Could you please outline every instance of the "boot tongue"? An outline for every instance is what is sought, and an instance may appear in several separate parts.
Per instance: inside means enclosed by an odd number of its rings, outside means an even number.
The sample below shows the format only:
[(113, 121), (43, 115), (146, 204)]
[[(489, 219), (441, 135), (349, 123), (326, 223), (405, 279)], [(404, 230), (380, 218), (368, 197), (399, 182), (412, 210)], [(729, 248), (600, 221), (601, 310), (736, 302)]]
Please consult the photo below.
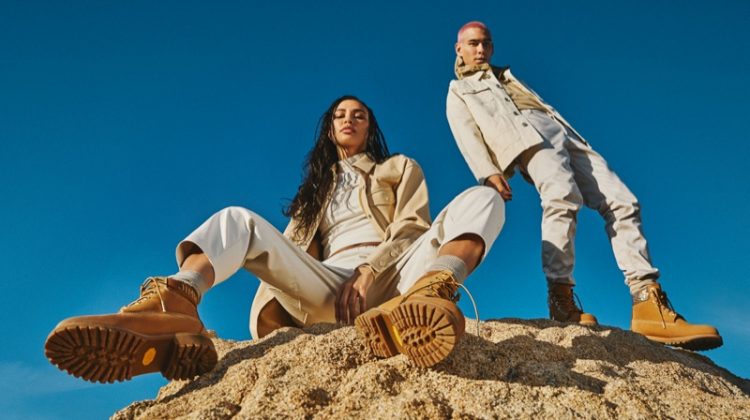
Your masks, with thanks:
[(445, 279), (439, 279), (437, 283), (430, 288), (441, 298), (455, 302), (459, 300), (460, 296), (458, 293), (458, 287), (452, 277), (449, 277)]
[(459, 302), (460, 294), (458, 294), (457, 289), (452, 287), (449, 283), (442, 283), (438, 288), (437, 294), (442, 298), (454, 302)]
[(573, 293), (571, 288), (564, 288), (560, 287), (553, 290), (551, 294), (551, 299), (553, 300), (553, 304), (565, 312), (570, 313), (576, 313), (578, 314), (583, 313), (574, 302)]
[(186, 283), (166, 277), (148, 277), (141, 286), (140, 297), (129, 304), (120, 309), (120, 312), (157, 311), (166, 312), (167, 310), (165, 301), (170, 293), (178, 295), (189, 302), (192, 306), (197, 307), (200, 300), (200, 296), (196, 290)]
[(666, 312), (673, 317), (673, 322), (679, 320), (686, 321), (680, 314), (675, 311), (670, 302), (665, 291), (658, 290), (658, 294), (659, 304), (665, 309), (662, 311)]

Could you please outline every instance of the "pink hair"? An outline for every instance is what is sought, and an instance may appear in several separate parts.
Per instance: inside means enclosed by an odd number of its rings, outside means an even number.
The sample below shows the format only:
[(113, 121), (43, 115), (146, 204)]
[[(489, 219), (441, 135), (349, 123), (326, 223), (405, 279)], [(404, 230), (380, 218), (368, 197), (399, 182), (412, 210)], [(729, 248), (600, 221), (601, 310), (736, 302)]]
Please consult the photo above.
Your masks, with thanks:
[(459, 30), (457, 36), (458, 41), (460, 41), (460, 37), (463, 32), (471, 28), (478, 28), (483, 30), (484, 31), (491, 37), (491, 33), (488, 27), (483, 23), (479, 21), (470, 21), (462, 26)]

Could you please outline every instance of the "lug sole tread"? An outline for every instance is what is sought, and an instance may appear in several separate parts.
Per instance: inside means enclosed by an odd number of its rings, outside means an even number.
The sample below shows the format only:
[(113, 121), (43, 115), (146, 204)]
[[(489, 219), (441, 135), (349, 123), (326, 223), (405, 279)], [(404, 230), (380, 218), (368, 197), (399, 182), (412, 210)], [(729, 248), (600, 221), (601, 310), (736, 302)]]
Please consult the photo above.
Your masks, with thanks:
[(142, 335), (128, 330), (99, 326), (70, 326), (53, 332), (48, 338), (45, 344), (45, 354), (52, 364), (74, 376), (91, 382), (110, 383), (130, 380), (133, 376), (160, 371), (168, 380), (181, 379), (189, 379), (213, 369), (217, 361), (217, 355), (211, 339), (201, 334), (180, 333), (155, 336)]
[(416, 365), (422, 367), (430, 367), (442, 361), (450, 354), (464, 329), (459, 327), (459, 322), (451, 312), (438, 305), (434, 305), (424, 302), (412, 302), (406, 301), (388, 313), (376, 310), (369, 311), (359, 317), (355, 321), (355, 325), (361, 338), (374, 354), (378, 357), (385, 358), (394, 356), (399, 353), (405, 354)]
[(645, 335), (646, 338), (652, 341), (662, 344), (694, 351), (701, 351), (710, 350), (719, 347), (723, 344), (723, 339), (718, 336), (709, 335), (703, 336), (678, 337), (666, 338), (662, 337)]

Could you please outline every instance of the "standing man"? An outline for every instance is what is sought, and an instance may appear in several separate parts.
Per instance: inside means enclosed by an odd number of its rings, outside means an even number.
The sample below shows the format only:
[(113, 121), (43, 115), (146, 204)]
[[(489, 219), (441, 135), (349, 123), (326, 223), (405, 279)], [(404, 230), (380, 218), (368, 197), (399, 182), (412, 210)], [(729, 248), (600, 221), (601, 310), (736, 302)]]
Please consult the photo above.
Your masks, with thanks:
[(654, 341), (695, 350), (705, 350), (721, 346), (722, 338), (713, 326), (690, 324), (674, 310), (658, 282), (659, 272), (652, 264), (641, 226), (640, 207), (636, 198), (602, 158), (553, 107), (546, 103), (533, 91), (513, 76), (508, 67), (500, 68), (489, 65), (494, 49), (490, 30), (482, 22), (469, 22), (460, 29), (455, 49), (457, 56), (455, 68), (456, 80), (451, 81), (447, 99), (447, 117), (457, 144), (471, 170), (480, 183), (495, 188), (506, 201), (512, 198), (511, 189), (506, 181), (518, 168), (527, 180), (533, 183), (540, 195), (542, 208), (542, 263), (548, 284), (548, 305), (551, 319), (596, 326), (597, 319), (575, 304), (573, 291), (574, 241), (577, 213), (582, 204), (598, 211), (605, 220), (606, 228), (618, 266), (622, 270), (633, 300), (631, 329)]

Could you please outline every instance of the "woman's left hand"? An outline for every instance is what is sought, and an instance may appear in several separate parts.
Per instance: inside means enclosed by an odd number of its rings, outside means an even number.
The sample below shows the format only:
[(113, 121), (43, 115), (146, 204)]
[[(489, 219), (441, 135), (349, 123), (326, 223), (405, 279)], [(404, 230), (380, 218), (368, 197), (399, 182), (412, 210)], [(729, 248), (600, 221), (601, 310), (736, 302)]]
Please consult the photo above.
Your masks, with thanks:
[(349, 324), (353, 323), (354, 319), (362, 313), (366, 311), (367, 292), (374, 281), (374, 273), (368, 266), (362, 265), (356, 269), (353, 275), (342, 285), (337, 294), (335, 307), (336, 317), (337, 321)]

